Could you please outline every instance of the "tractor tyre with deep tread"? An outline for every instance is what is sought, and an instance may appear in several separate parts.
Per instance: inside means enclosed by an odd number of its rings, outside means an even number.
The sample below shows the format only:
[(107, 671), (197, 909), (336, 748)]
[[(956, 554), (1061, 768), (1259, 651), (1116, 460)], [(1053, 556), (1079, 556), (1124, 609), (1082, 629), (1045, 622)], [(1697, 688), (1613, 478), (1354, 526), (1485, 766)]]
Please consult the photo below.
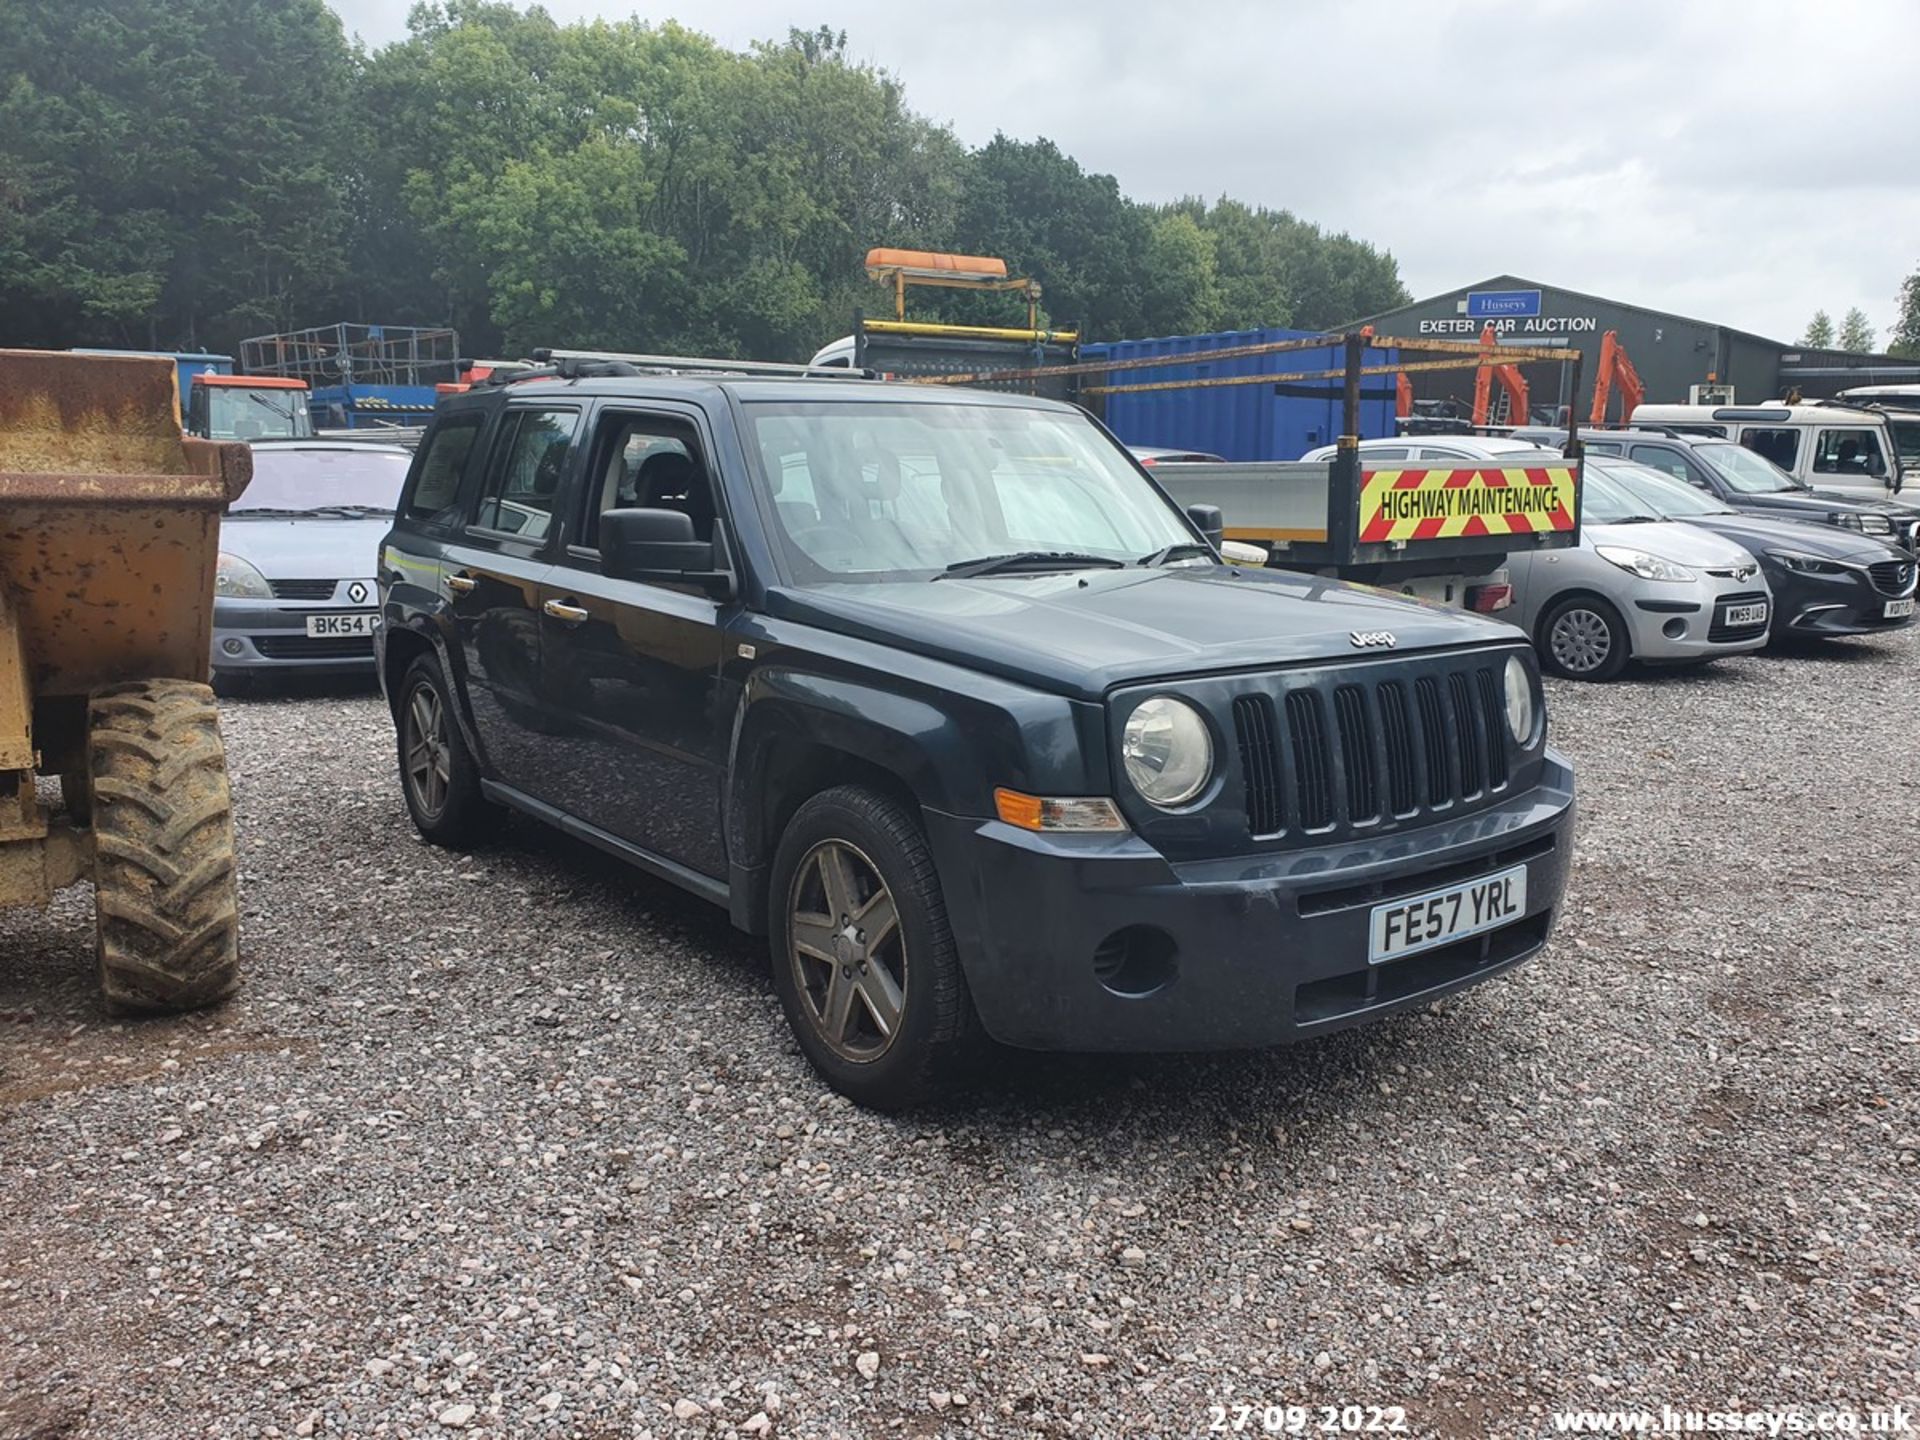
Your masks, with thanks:
[(119, 684), (94, 692), (89, 702), (88, 745), (96, 895), (97, 951), (104, 1004), (114, 1014), (173, 1012), (209, 1005), (230, 996), (238, 986), (238, 921), (231, 798), (215, 700), (208, 685), (164, 678)]

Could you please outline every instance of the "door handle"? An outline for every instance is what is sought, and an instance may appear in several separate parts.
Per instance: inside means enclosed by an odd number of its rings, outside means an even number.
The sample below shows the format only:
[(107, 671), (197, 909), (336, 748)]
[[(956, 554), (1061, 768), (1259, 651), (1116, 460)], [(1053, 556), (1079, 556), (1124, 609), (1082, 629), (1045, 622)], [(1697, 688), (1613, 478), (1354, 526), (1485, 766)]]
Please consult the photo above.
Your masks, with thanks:
[(474, 591), (477, 587), (479, 582), (476, 578), (463, 574), (451, 574), (446, 577), (446, 583), (450, 591), (456, 594), (465, 594)]
[(556, 599), (549, 599), (542, 606), (543, 613), (570, 626), (577, 626), (588, 619), (590, 612), (585, 608)]

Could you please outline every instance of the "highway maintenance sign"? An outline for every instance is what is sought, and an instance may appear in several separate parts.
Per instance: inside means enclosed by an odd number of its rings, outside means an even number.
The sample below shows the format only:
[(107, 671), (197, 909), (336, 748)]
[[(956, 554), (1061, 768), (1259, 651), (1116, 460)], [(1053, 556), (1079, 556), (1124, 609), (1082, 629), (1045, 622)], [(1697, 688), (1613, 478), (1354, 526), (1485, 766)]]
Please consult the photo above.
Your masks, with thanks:
[(1427, 469), (1382, 469), (1365, 472), (1360, 499), (1359, 540), (1369, 544), (1468, 536), (1489, 536), (1572, 531), (1575, 526), (1575, 470), (1571, 465), (1499, 468), (1492, 466)]

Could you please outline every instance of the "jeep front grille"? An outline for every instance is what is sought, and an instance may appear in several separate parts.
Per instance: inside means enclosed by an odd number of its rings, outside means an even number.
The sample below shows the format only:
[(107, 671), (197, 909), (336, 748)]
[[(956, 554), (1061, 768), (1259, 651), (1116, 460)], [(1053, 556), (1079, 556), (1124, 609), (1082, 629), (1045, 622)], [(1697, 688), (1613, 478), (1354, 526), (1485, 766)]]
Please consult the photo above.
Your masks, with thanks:
[(1293, 832), (1321, 832), (1446, 811), (1499, 794), (1509, 784), (1511, 761), (1499, 670), (1505, 654), (1492, 661), (1478, 656), (1415, 676), (1288, 686), (1286, 676), (1272, 677), (1283, 696), (1276, 706), (1270, 691), (1235, 696), (1232, 711), (1249, 834), (1265, 840)]

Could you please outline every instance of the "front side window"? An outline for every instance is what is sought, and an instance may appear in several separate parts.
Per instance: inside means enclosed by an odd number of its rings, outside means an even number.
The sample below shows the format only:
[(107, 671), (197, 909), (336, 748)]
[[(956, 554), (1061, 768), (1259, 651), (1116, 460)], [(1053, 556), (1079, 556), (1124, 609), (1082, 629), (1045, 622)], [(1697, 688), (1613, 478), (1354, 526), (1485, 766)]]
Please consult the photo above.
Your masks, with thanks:
[(1814, 473), (1879, 477), (1888, 474), (1886, 459), (1877, 430), (1866, 428), (1850, 429), (1820, 429), (1816, 440), (1812, 467)]
[(406, 509), (407, 517), (418, 520), (431, 520), (443, 516), (456, 501), (469, 458), (484, 419), (477, 413), (444, 420), (433, 429), (418, 460), (419, 475)]
[(1740, 444), (1782, 469), (1791, 472), (1797, 466), (1800, 431), (1790, 428), (1750, 427), (1741, 429)]
[(1646, 444), (1633, 444), (1628, 451), (1630, 458), (1642, 465), (1661, 470), (1684, 482), (1703, 486), (1705, 478), (1692, 473), (1693, 468), (1681, 453), (1668, 447)]
[(692, 423), (678, 417), (632, 413), (605, 414), (597, 423), (587, 495), (588, 510), (581, 528), (581, 544), (597, 550), (600, 515), (614, 508), (669, 508), (689, 514), (697, 540), (711, 540), (716, 512), (711, 479)]
[(544, 539), (551, 526), (554, 507), (578, 420), (578, 411), (530, 409), (510, 412), (497, 444), (473, 523), (477, 527), (533, 541)]
[(1130, 563), (1194, 539), (1181, 517), (1114, 446), (1080, 414), (1016, 406), (931, 403), (829, 403), (749, 405), (752, 442), (787, 567), (800, 581), (926, 579), (954, 565), (1017, 552), (1062, 551)]

